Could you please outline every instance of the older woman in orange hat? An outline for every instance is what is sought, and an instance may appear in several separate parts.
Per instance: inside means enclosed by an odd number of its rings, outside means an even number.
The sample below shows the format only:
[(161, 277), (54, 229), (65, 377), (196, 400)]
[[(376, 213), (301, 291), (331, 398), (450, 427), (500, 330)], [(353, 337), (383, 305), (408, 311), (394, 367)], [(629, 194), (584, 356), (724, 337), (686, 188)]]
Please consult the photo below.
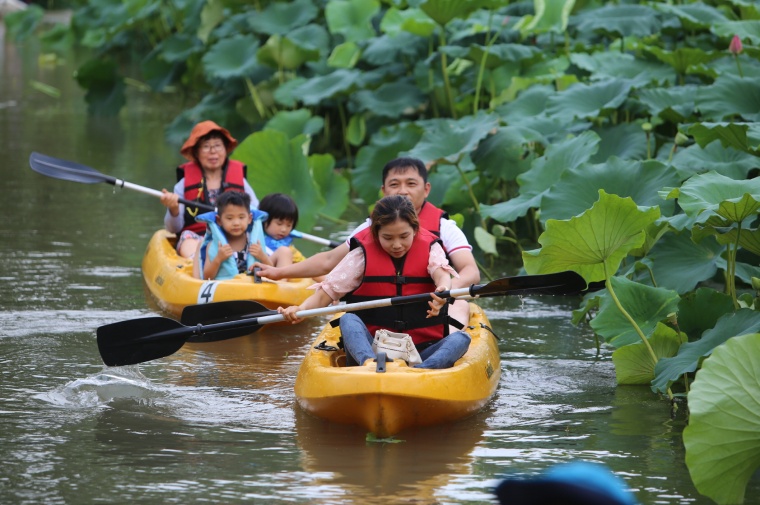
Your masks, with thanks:
[(229, 159), (228, 155), (238, 144), (229, 131), (212, 121), (204, 121), (195, 125), (180, 152), (189, 161), (177, 168), (178, 180), (171, 193), (164, 188), (161, 202), (167, 209), (164, 221), (167, 230), (178, 234), (177, 251), (183, 257), (193, 257), (205, 231), (205, 223), (195, 221), (196, 215), (205, 211), (179, 203), (180, 197), (210, 205), (215, 205), (218, 195), (225, 191), (242, 191), (250, 195), (252, 207), (258, 207), (258, 200), (252, 188), (246, 180), (246, 166), (238, 161)]

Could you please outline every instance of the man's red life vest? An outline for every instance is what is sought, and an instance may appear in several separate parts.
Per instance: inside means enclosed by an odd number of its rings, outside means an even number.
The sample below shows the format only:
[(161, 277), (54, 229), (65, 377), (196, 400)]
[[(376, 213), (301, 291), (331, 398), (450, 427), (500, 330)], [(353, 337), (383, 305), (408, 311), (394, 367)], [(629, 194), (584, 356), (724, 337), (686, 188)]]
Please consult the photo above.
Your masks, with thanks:
[[(177, 167), (177, 176), (180, 181), (184, 176), (185, 199), (210, 204), (207, 190), (205, 186), (202, 169), (194, 162), (188, 162)], [(247, 168), (241, 161), (227, 159), (225, 165), (222, 169), (222, 179), (221, 192), (232, 190), (245, 192), (244, 184)], [(190, 230), (201, 235), (205, 234), (206, 224), (196, 222), (195, 217), (198, 213), (198, 209), (185, 205), (183, 230)]]
[(441, 219), (448, 219), (448, 214), (443, 210), (438, 208), (429, 202), (425, 201), (422, 206), (418, 215), (419, 222), (421, 227), (433, 233), (435, 236), (440, 237)]
[[(362, 247), (365, 255), (365, 269), (362, 284), (355, 290), (343, 297), (349, 303), (400, 296), (434, 292), (436, 286), (427, 271), (431, 247), (435, 243), (440, 243), (436, 236), (424, 229), (420, 229), (414, 239), (412, 246), (403, 259), (403, 265), (399, 273), (391, 256), (385, 252), (375, 240), (368, 228), (354, 235), (351, 240), (351, 248)], [(438, 317), (426, 318), (429, 303), (425, 302), (403, 304), (359, 311), (355, 312), (363, 321), (373, 336), (377, 329), (384, 328), (394, 331), (407, 333), (411, 335), (415, 345), (443, 338), (448, 331), (447, 304), (442, 308)]]

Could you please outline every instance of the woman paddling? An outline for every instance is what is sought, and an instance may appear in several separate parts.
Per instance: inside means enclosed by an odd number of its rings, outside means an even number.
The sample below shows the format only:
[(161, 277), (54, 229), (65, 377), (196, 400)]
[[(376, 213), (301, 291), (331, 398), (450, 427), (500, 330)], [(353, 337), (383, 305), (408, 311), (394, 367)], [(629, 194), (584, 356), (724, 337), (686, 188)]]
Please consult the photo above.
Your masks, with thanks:
[[(412, 202), (405, 196), (395, 195), (386, 197), (378, 201), (372, 213), (370, 227), (354, 236), (350, 252), (316, 287), (317, 291), (300, 305), (277, 309), (290, 321), (299, 322), (295, 312), (325, 306), (342, 298), (351, 302), (449, 290), (451, 286), (451, 276), (457, 274), (449, 265), (439, 241), (433, 234), (421, 228)], [(340, 327), (349, 365), (363, 364), (375, 358), (371, 345), (375, 331), (382, 328), (410, 334), (423, 361), (414, 368), (430, 368), (437, 369), (451, 367), (468, 350), (470, 338), (465, 332), (459, 331), (446, 335), (448, 324), (445, 300), (432, 294), (432, 301), (371, 309), (346, 314), (340, 318)]]
[(177, 251), (180, 256), (191, 258), (195, 253), (206, 227), (204, 223), (195, 221), (195, 216), (203, 212), (196, 208), (179, 203), (179, 197), (214, 206), (219, 193), (230, 190), (242, 191), (248, 194), (254, 208), (258, 206), (258, 200), (252, 188), (246, 180), (246, 166), (238, 161), (229, 159), (228, 155), (238, 144), (228, 131), (212, 121), (204, 121), (195, 125), (179, 152), (189, 161), (177, 168), (178, 180), (171, 193), (164, 188), (161, 202), (167, 209), (164, 220), (167, 231), (178, 234)]

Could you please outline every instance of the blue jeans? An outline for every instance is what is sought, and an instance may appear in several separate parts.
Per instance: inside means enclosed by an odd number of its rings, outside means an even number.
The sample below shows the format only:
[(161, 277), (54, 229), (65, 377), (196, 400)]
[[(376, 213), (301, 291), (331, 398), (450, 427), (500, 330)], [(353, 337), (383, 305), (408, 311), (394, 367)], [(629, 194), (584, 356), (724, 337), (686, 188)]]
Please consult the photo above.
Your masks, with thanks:
[[(364, 364), (367, 360), (376, 358), (372, 348), (373, 337), (359, 317), (351, 313), (347, 313), (340, 318), (340, 327), (347, 358), (347, 366), (355, 366)], [(422, 363), (413, 366), (414, 368), (437, 369), (449, 368), (466, 353), (471, 340), (468, 334), (462, 331), (456, 331), (424, 349), (420, 354)]]

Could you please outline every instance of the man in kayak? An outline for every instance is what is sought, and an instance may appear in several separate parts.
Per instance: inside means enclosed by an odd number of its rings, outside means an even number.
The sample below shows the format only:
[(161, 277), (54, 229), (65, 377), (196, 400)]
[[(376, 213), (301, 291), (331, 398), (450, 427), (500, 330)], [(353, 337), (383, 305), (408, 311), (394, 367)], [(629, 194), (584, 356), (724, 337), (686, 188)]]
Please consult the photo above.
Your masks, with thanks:
[[(480, 282), (480, 273), (472, 253), (472, 249), (463, 233), (445, 212), (426, 201), (432, 187), (427, 179), (427, 169), (421, 160), (414, 158), (398, 158), (387, 163), (383, 169), (381, 190), (384, 196), (395, 195), (407, 196), (412, 202), (418, 214), (421, 226), (439, 237), (451, 264), (460, 276), (452, 282), (452, 289), (467, 287)], [(255, 263), (255, 266), (261, 267), (260, 275), (272, 279), (315, 277), (327, 274), (349, 253), (349, 240), (358, 232), (369, 226), (369, 219), (354, 230), (346, 242), (331, 250), (318, 253), (301, 262), (286, 267), (278, 268)], [(469, 308), (466, 301), (458, 299), (449, 310), (449, 315), (463, 325), (469, 322)]]

